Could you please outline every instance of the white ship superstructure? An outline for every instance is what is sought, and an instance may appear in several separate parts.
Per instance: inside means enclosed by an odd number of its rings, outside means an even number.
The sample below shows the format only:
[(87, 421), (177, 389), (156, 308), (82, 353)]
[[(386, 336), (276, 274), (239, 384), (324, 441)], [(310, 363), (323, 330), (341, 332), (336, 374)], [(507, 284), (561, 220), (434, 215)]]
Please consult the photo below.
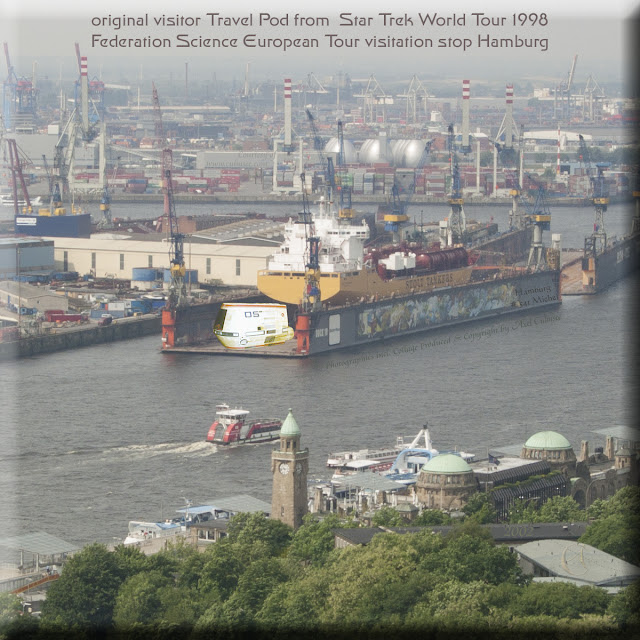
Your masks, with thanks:
[(309, 261), (309, 238), (314, 236), (319, 238), (319, 251), (318, 260), (320, 273), (342, 273), (361, 270), (363, 266), (364, 244), (369, 238), (369, 229), (365, 221), (361, 224), (352, 224), (337, 218), (325, 201), (321, 200), (311, 222), (289, 220), (284, 229), (284, 242), (268, 262), (268, 271), (304, 272)]

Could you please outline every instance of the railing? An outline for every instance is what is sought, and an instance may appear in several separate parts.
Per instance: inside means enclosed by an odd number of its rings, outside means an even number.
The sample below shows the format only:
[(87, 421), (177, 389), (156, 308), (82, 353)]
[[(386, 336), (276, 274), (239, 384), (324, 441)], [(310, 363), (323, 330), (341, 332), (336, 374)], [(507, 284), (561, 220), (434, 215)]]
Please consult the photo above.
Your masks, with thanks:
[(48, 582), (56, 580), (61, 576), (56, 572), (45, 576), (35, 581), (29, 583), (18, 588), (13, 590), (12, 593), (17, 594), (22, 593), (31, 589), (42, 585)]

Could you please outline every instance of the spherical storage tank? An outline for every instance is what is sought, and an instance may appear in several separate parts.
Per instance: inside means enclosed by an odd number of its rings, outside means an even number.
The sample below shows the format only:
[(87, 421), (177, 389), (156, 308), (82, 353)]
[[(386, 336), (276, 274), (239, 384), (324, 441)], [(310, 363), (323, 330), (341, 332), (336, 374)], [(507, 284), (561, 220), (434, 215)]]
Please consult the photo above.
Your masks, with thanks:
[(390, 162), (391, 160), (386, 151), (382, 147), (380, 139), (366, 139), (363, 143), (360, 149), (359, 156), (359, 162), (363, 164), (373, 164)]
[[(344, 164), (355, 163), (357, 156), (353, 142), (349, 140), (343, 140), (344, 152)], [(324, 151), (328, 153), (339, 153), (340, 146), (338, 138), (331, 138), (325, 145)]]
[(418, 164), (424, 151), (426, 144), (425, 142), (417, 139), (404, 139), (391, 142), (392, 156), (394, 167), (415, 168)]

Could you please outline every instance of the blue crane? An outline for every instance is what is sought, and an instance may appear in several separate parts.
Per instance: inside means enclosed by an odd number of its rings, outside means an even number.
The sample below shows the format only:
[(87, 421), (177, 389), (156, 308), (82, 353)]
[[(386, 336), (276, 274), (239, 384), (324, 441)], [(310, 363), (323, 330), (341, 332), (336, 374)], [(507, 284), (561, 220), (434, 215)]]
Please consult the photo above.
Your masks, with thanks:
[(390, 231), (395, 234), (399, 232), (401, 226), (408, 221), (408, 206), (415, 192), (417, 177), (420, 171), (425, 165), (429, 157), (431, 147), (433, 140), (427, 141), (414, 171), (414, 175), (410, 185), (406, 190), (406, 196), (404, 200), (401, 199), (401, 189), (396, 178), (392, 188), (392, 199), (390, 211), (384, 215), (385, 231)]

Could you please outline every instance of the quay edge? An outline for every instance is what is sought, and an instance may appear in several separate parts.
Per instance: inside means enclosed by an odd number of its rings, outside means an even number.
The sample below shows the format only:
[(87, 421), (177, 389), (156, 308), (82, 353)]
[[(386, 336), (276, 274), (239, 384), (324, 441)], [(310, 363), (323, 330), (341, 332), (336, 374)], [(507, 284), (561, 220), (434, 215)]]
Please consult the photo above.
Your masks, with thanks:
[(157, 334), (161, 326), (161, 320), (157, 315), (120, 320), (107, 326), (90, 325), (71, 329), (64, 329), (45, 334), (24, 337), (16, 341), (0, 343), (0, 361), (4, 361), (82, 347)]

